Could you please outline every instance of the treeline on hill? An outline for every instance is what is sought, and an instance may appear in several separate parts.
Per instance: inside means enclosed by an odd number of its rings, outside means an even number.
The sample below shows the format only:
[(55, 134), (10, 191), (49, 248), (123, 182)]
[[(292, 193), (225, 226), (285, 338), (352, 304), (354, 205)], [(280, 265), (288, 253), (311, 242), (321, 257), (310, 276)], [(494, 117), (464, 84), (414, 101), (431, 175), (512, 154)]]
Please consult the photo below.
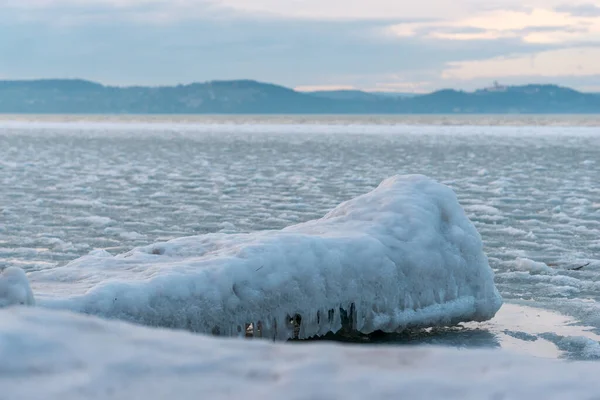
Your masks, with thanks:
[(421, 95), (388, 95), (355, 91), (300, 92), (280, 86), (248, 80), (228, 81), (217, 81), (174, 86), (152, 87), (133, 86), (129, 87), (106, 86), (85, 80), (31, 80), (27, 81), (0, 81), (0, 113), (140, 114), (407, 114), (500, 113), (600, 113), (600, 95), (580, 92), (555, 85), (534, 85), (497, 87), (470, 92), (451, 90), (443, 90)]

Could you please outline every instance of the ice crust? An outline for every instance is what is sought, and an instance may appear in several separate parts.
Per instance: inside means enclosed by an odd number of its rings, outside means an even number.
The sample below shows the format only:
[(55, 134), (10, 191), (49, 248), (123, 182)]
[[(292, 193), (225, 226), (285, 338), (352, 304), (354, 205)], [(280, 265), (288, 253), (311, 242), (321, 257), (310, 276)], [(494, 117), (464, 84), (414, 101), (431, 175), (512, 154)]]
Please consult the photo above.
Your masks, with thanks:
[(38, 304), (44, 307), (69, 310), (148, 325), (183, 329), (229, 336), (244, 335), (249, 326), (253, 327), (255, 336), (284, 340), (292, 337), (305, 338), (339, 331), (342, 327), (363, 333), (400, 331), (409, 328), (453, 325), (465, 321), (484, 321), (493, 317), (503, 302), (494, 284), (493, 273), (483, 252), (481, 237), (462, 209), (454, 192), (448, 187), (421, 175), (390, 177), (371, 192), (341, 204), (322, 218), (275, 231), (262, 231), (245, 234), (212, 234), (182, 238), (138, 248), (114, 257), (104, 251), (96, 251), (63, 267), (31, 273), (30, 278), (38, 296)]
[(465, 350), (428, 347), (349, 346), (329, 343), (295, 345), (212, 337), (162, 329), (153, 329), (66, 312), (22, 307), (0, 310), (0, 399), (78, 400), (83, 399), (212, 399), (281, 399), (298, 400), (321, 399), (446, 399), (450, 400), (511, 399), (519, 400), (544, 399), (553, 400), (597, 398), (600, 388), (600, 364), (587, 362), (570, 362), (512, 354), (505, 350)]
[(0, 270), (0, 308), (15, 305), (24, 305), (31, 306), (35, 305), (35, 299), (26, 274), (21, 268), (13, 267), (9, 267), (3, 270)]

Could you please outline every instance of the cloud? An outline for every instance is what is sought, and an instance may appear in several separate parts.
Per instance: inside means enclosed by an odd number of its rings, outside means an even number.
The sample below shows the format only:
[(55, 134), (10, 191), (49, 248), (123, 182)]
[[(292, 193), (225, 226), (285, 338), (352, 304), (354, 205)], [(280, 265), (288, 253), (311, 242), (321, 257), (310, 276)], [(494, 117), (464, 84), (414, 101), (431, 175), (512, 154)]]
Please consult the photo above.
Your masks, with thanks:
[(457, 16), (478, 9), (480, 2), (473, 0), (429, 0), (414, 2), (391, 0), (372, 0), (368, 1), (360, 0), (304, 0), (300, 1), (286, 0), (222, 0), (220, 3), (236, 9), (258, 12), (265, 12), (293, 18), (314, 19), (333, 19), (337, 20), (344, 19), (387, 19), (394, 18), (399, 19), (416, 18), (421, 19), (444, 18), (450, 16)]
[[(72, 11), (80, 14), (90, 10), (112, 10), (116, 12), (132, 10), (142, 14), (147, 9), (169, 15), (173, 18), (187, 19), (202, 16), (208, 7), (214, 10), (236, 11), (244, 14), (264, 17), (318, 20), (382, 20), (433, 19), (449, 21), (465, 19), (472, 15), (499, 12), (521, 12), (537, 9), (554, 10), (560, 13), (569, 13), (580, 16), (597, 16), (600, 8), (586, 0), (573, 0), (566, 6), (563, 0), (496, 0), (492, 2), (476, 0), (423, 0), (415, 2), (392, 0), (372, 0), (368, 2), (363, 0), (26, 0), (0, 0), (0, 10), (19, 10), (28, 12), (60, 10), (64, 12)], [(128, 14), (134, 18), (135, 13)]]
[[(502, 60), (525, 59), (537, 54), (552, 64), (553, 57), (564, 57), (559, 51), (574, 47), (591, 48), (600, 42), (600, 18), (561, 8), (562, 0), (497, 0), (493, 2), (470, 0), (424, 0), (417, 2), (388, 0), (174, 0), (0, 0), (0, 74), (10, 78), (79, 77), (115, 84), (170, 84), (217, 79), (247, 78), (278, 83), (292, 87), (329, 86), (390, 91), (425, 91), (456, 84), (464, 87), (503, 75), (497, 64), (531, 77), (541, 76), (546, 70), (537, 63), (534, 69)], [(584, 7), (585, 3), (574, 0), (571, 6)], [(570, 75), (554, 75), (558, 81)], [(517, 80), (517, 72), (507, 75)], [(595, 63), (589, 56), (584, 63)], [(490, 71), (483, 74), (478, 68)]]
[[(183, 20), (202, 16), (207, 7), (223, 10), (235, 11), (248, 15), (275, 18), (287, 18), (309, 20), (382, 20), (431, 19), (471, 12), (477, 3), (473, 0), (462, 0), (458, 3), (453, 0), (430, 0), (414, 3), (391, 0), (371, 0), (367, 3), (363, 0), (199, 0), (26, 0), (0, 0), (0, 9), (8, 9), (19, 10), (23, 12), (50, 11), (59, 9), (63, 11), (72, 11), (80, 14), (88, 10), (100, 9), (118, 11), (136, 10), (138, 14), (145, 14), (145, 8), (167, 15), (173, 20)], [(137, 16), (131, 12), (132, 17)]]
[(468, 18), (440, 22), (410, 23), (400, 24), (389, 27), (389, 33), (401, 37), (423, 37), (452, 40), (484, 40), (516, 38), (525, 43), (551, 44), (556, 43), (567, 43), (596, 40), (600, 42), (600, 17), (590, 16), (575, 16), (567, 12), (535, 8), (531, 10), (499, 10), (477, 14)]
[(552, 78), (564, 76), (595, 76), (600, 75), (600, 63), (596, 62), (600, 59), (600, 47), (584, 47), (545, 51), (530, 55), (524, 55), (509, 57), (505, 56), (482, 60), (454, 62), (448, 63), (448, 67), (442, 74), (444, 79), (451, 79), (466, 80), (476, 78), (488, 78), (493, 79), (524, 76), (534, 76), (548, 78)]
[(600, 17), (600, 6), (598, 5), (590, 4), (570, 5), (565, 4), (554, 9), (558, 12), (567, 13), (574, 16), (583, 17)]
[(83, 25), (91, 23), (111, 23), (116, 21), (132, 23), (151, 24), (173, 24), (193, 20), (226, 18), (231, 19), (244, 14), (222, 5), (216, 0), (79, 0), (0, 0), (0, 19), (9, 19), (19, 22), (37, 22), (49, 25), (68, 26)]
[[(476, 57), (495, 57), (510, 51), (535, 51), (546, 47), (524, 45), (515, 40), (498, 40), (487, 43), (450, 43), (446, 41), (414, 38), (388, 40), (380, 36), (379, 31), (389, 24), (389, 20), (335, 21), (261, 18), (237, 13), (212, 15), (210, 6), (193, 20), (161, 24), (129, 20), (129, 14), (111, 15), (105, 6), (97, 6), (98, 19), (76, 24), (65, 22), (57, 28), (55, 18), (66, 18), (62, 12), (43, 13), (53, 17), (44, 22), (29, 19), (16, 24), (12, 18), (4, 25), (0, 24), (0, 51), (3, 55), (0, 66), (4, 74), (19, 77), (82, 77), (110, 83), (168, 84), (203, 80), (248, 78), (270, 81), (292, 86), (309, 85), (375, 85), (380, 77), (396, 74), (416, 78), (423, 71), (429, 71), (431, 76), (416, 79), (424, 82), (440, 72), (446, 62), (470, 60)], [(127, 13), (135, 13), (137, 9), (129, 7)], [(153, 9), (144, 5), (144, 12)]]

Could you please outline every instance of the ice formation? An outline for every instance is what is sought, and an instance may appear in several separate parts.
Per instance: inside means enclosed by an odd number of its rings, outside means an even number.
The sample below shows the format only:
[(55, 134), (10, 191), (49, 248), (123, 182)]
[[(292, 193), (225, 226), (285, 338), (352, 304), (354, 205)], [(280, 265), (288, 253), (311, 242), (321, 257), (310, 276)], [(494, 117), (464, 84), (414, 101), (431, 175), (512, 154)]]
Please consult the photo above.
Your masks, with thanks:
[(114, 257), (103, 251), (94, 252), (63, 267), (30, 274), (40, 305), (150, 325), (177, 328), (229, 336), (244, 335), (249, 326), (253, 327), (255, 336), (285, 340), (292, 337), (305, 338), (339, 331), (342, 327), (363, 333), (378, 331), (392, 332), (412, 328), (451, 325), (466, 321), (481, 321), (491, 319), (503, 303), (493, 281), (493, 273), (483, 252), (481, 238), (459, 204), (455, 194), (450, 188), (421, 175), (389, 177), (373, 191), (341, 204), (320, 219), (288, 227), (280, 231), (263, 231), (246, 234), (213, 234), (183, 238), (138, 248)]
[(35, 305), (34, 296), (27, 277), (25, 273), (22, 269), (15, 267), (9, 267), (3, 270), (0, 270), (0, 308), (15, 305), (25, 305), (30, 306)]
[[(204, 398), (212, 400), (258, 398), (266, 400), (275, 399), (427, 399), (469, 400), (492, 399), (596, 399), (600, 390), (600, 364), (587, 362), (570, 362), (514, 354), (506, 350), (471, 350), (405, 346), (348, 346), (337, 344), (305, 344), (297, 346), (261, 341), (232, 340), (161, 329), (153, 329), (76, 314), (31, 308), (14, 308), (0, 311), (0, 399), (80, 400), (84, 398), (103, 399), (154, 399), (175, 398), (179, 400)], [(594, 351), (588, 343), (576, 343), (584, 351)]]

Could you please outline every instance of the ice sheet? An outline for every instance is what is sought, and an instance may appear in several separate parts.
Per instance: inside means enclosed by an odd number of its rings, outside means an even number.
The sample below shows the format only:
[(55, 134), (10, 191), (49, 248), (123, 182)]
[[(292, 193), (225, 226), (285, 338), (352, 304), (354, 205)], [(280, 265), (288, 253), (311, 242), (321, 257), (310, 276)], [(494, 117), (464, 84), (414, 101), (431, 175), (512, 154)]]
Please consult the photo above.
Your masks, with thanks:
[[(105, 399), (114, 398), (151, 400), (168, 398), (187, 399), (207, 398), (212, 400), (253, 398), (268, 399), (399, 399), (524, 399), (542, 398), (552, 400), (595, 398), (600, 391), (600, 364), (585, 362), (569, 362), (524, 356), (498, 350), (462, 350), (427, 347), (350, 346), (327, 344), (309, 344), (295, 345), (234, 339), (214, 338), (182, 332), (142, 327), (75, 314), (32, 308), (0, 309), (0, 397), (14, 399), (78, 400), (84, 398)], [(597, 351), (584, 342), (582, 351)]]

